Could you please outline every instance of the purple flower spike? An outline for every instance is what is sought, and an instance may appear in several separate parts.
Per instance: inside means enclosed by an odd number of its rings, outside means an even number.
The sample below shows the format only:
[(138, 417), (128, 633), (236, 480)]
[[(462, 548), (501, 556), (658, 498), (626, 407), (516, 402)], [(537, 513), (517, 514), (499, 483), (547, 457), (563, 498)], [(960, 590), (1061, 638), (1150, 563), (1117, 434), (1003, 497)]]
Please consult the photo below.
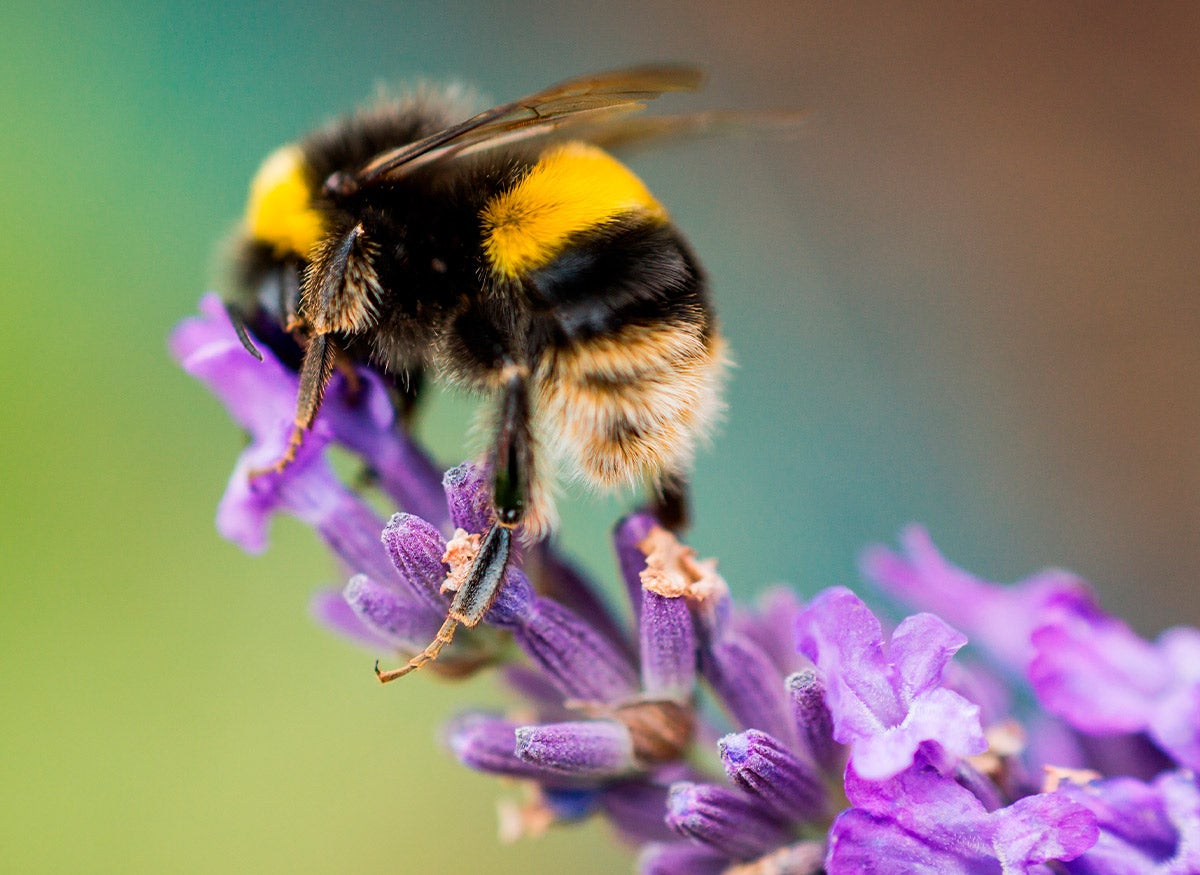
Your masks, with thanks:
[(635, 621), (639, 620), (642, 602), (642, 589), (641, 572), (646, 568), (646, 554), (639, 546), (658, 522), (651, 514), (640, 512), (626, 516), (617, 525), (613, 537), (619, 568), (633, 608)]
[(472, 463), (464, 463), (445, 472), (443, 485), (452, 525), (472, 533), (484, 533), (493, 521), (489, 483), (482, 468)]
[(695, 684), (697, 656), (697, 642), (688, 605), (684, 597), (668, 598), (646, 589), (642, 594), (642, 608), (640, 620), (641, 666), (643, 687), (649, 699), (668, 699), (684, 703), (690, 698)]
[(516, 756), (522, 760), (565, 775), (601, 779), (615, 777), (636, 768), (632, 739), (628, 729), (619, 722), (606, 720), (595, 720), (520, 727), (516, 731)]
[(728, 857), (692, 842), (683, 842), (677, 841), (668, 843), (662, 842), (653, 843), (645, 846), (639, 856), (636, 870), (642, 875), (722, 875), (729, 866)]
[(813, 821), (825, 814), (824, 787), (814, 768), (796, 757), (774, 738), (757, 730), (748, 730), (742, 733), (728, 735), (720, 739), (718, 746), (726, 773), (734, 784), (751, 796), (759, 799), (774, 813), (787, 820)]
[(439, 590), (449, 569), (442, 561), (447, 543), (435, 526), (425, 520), (407, 513), (399, 513), (392, 516), (381, 536), (382, 543), (402, 581), (431, 608), (444, 614), (446, 609), (446, 600)]
[(668, 825), (680, 835), (691, 838), (716, 851), (736, 860), (751, 860), (785, 843), (789, 837), (787, 828), (757, 802), (737, 792), (717, 786), (683, 781), (675, 784), (670, 788), (666, 818)]
[(1100, 833), (1095, 846), (1065, 867), (1073, 875), (1190, 875), (1200, 872), (1200, 791), (1195, 776), (1188, 771), (1161, 774), (1151, 785), (1129, 778), (1119, 778), (1094, 782), (1082, 787), (1071, 783), (1064, 784), (1060, 792), (1091, 810), (1098, 818)]
[(987, 652), (1010, 672), (1023, 673), (1033, 655), (1030, 637), (1046, 611), (1064, 608), (1088, 608), (1096, 603), (1089, 585), (1075, 574), (1059, 569), (1046, 569), (1010, 587), (989, 583), (947, 562), (933, 544), (928, 532), (922, 527), (914, 525), (904, 529), (899, 536), (903, 552), (897, 553), (881, 546), (871, 547), (862, 554), (860, 565), (866, 577), (910, 606), (935, 613), (951, 625), (967, 634), (973, 645)]
[(1167, 753), (1189, 769), (1200, 769), (1200, 629), (1180, 628), (1165, 631), (1153, 645), (1138, 637), (1125, 623), (1094, 610), (1079, 612), (1060, 611), (1032, 636), (1036, 654), (1029, 668), (1029, 679), (1043, 706), (1086, 734), (1107, 735), (1145, 731)]
[(346, 602), (365, 626), (388, 641), (392, 648), (413, 652), (419, 651), (433, 638), (445, 616), (403, 595), (395, 589), (376, 582), (364, 575), (355, 575), (348, 583), (343, 594)]
[(608, 783), (600, 793), (599, 802), (602, 809), (620, 833), (635, 843), (669, 841), (675, 838), (675, 834), (667, 825), (664, 818), (667, 807), (668, 788), (656, 780), (632, 779)]
[(739, 633), (730, 632), (701, 651), (701, 670), (727, 709), (743, 728), (758, 728), (791, 745), (797, 743), (797, 732), (787, 699), (783, 675), (757, 644)]
[(453, 753), (465, 765), (473, 769), (503, 776), (533, 780), (552, 787), (576, 787), (581, 783), (574, 778), (522, 759), (516, 755), (516, 734), (518, 725), (511, 721), (483, 714), (470, 714), (456, 720), (447, 730), (447, 741)]
[(974, 795), (938, 771), (922, 754), (911, 768), (886, 781), (864, 781), (851, 765), (846, 774), (846, 793), (854, 807), (840, 814), (831, 829), (826, 864), (828, 875), (855, 875), (867, 871), (881, 875), (907, 875), (921, 873), (1050, 873), (1042, 864), (1050, 860), (1073, 860), (1093, 845), (1097, 837), (1096, 817), (1083, 806), (1058, 793), (1029, 796), (1004, 809), (989, 813)]
[(920, 743), (929, 740), (938, 742), (948, 753), (965, 756), (981, 753), (987, 747), (979, 719), (979, 708), (941, 685), (943, 667), (967, 640), (933, 615), (921, 614), (907, 618), (895, 630), (889, 648), (885, 648), (881, 624), (859, 598), (845, 588), (836, 587), (824, 591), (803, 611), (798, 624), (800, 650), (815, 662), (827, 686), (826, 699), (833, 720), (835, 740), (851, 745), (853, 767), (864, 777), (876, 780), (892, 777), (909, 766)]
[(514, 639), (524, 652), (539, 665), (567, 697), (588, 702), (619, 702), (631, 698), (637, 690), (636, 674), (631, 664), (607, 639), (583, 620), (551, 600), (538, 598), (533, 601), (530, 613), (513, 630)]
[(808, 669), (791, 675), (786, 679), (785, 684), (791, 702), (793, 714), (801, 745), (820, 768), (827, 772), (840, 771), (842, 756), (841, 749), (834, 740), (832, 718), (825, 700), (825, 686), (814, 669)]
[(387, 636), (383, 635), (366, 626), (360, 618), (345, 600), (342, 591), (329, 589), (321, 591), (315, 594), (310, 603), (310, 613), (320, 624), (359, 645), (376, 652), (392, 651), (395, 645)]

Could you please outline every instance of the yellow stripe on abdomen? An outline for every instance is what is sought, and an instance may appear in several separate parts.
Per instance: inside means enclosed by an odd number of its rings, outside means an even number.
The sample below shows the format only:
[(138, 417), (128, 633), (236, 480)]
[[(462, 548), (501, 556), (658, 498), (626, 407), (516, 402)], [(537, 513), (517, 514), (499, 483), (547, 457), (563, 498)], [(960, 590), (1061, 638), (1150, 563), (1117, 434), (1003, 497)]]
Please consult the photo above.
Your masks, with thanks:
[(553, 147), (545, 151), (525, 176), (510, 189), (490, 199), (481, 211), (484, 249), (494, 272), (506, 278), (513, 278), (548, 264), (562, 249), (571, 236), (598, 227), (622, 217), (633, 215), (664, 223), (668, 215), (642, 182), (629, 170), (601, 149), (585, 143), (574, 142)]

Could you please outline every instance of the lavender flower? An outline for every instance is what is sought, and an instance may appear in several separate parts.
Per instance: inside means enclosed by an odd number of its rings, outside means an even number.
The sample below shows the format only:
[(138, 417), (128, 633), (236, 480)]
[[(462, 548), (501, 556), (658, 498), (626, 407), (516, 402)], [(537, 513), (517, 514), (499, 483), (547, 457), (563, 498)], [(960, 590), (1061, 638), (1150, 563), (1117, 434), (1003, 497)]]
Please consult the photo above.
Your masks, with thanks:
[[(946, 562), (919, 527), (903, 532), (901, 553), (876, 546), (862, 557), (865, 576), (920, 611), (889, 630), (858, 596), (840, 586), (820, 592), (807, 604), (785, 589), (767, 594), (754, 608), (735, 604), (713, 560), (702, 560), (644, 512), (621, 520), (614, 533), (617, 572), (628, 602), (625, 623), (596, 587), (545, 544), (515, 549), (497, 598), (479, 627), (460, 632), (431, 668), (453, 678), (491, 666), (519, 703), (512, 713), (464, 712), (446, 730), (447, 746), (465, 766), (520, 781), (525, 801), (502, 809), (506, 835), (536, 834), (553, 825), (601, 815), (639, 852), (644, 873), (992, 873), (1184, 873), (1200, 869), (1200, 631), (1176, 628), (1149, 644), (1100, 610), (1088, 585), (1065, 571), (1044, 571), (1010, 588), (987, 583)], [(281, 472), (246, 476), (282, 454), (291, 426), (297, 376), (267, 351), (261, 363), (246, 354), (219, 302), (210, 295), (172, 337), (172, 350), (183, 366), (212, 389), (250, 436), (218, 509), (217, 530), (252, 552), (265, 549), (270, 517), (283, 512), (305, 521), (324, 540), (344, 573), (345, 587), (317, 595), (313, 613), (329, 628), (370, 649), (405, 660), (436, 635), (475, 542), (492, 520), (483, 471), (467, 463), (440, 475), (423, 452), (398, 429), (384, 383), (365, 367), (349, 382), (338, 375), (296, 461)], [(397, 512), (386, 522), (336, 475), (325, 454), (334, 445), (362, 459)], [(981, 661), (964, 661), (959, 652), (967, 643)]]

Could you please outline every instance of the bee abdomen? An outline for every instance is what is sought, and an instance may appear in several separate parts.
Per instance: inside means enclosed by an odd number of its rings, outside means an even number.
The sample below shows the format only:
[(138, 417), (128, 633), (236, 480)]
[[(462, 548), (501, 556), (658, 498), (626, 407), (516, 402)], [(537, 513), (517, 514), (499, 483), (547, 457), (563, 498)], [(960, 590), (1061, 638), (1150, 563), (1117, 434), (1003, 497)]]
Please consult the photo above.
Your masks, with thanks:
[(647, 481), (658, 484), (689, 470), (697, 441), (707, 436), (721, 412), (720, 391), (726, 362), (724, 341), (713, 331), (700, 332), (699, 326), (676, 325), (655, 328), (634, 328), (558, 355), (554, 377), (544, 383), (543, 409), (552, 433), (558, 435), (560, 444), (554, 448), (566, 467), (594, 486), (612, 488)]

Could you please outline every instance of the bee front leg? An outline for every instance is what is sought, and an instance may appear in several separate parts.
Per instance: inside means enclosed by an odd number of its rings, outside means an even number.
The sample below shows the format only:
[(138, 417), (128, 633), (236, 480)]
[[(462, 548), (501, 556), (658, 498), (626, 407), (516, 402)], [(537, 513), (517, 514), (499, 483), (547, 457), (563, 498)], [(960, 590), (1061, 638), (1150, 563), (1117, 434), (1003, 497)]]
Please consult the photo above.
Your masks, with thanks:
[(292, 430), (284, 453), (274, 463), (250, 472), (251, 479), (266, 473), (280, 472), (294, 461), (305, 434), (313, 424), (331, 378), (338, 351), (336, 344), (324, 333), (310, 335), (301, 367), (296, 411)]

